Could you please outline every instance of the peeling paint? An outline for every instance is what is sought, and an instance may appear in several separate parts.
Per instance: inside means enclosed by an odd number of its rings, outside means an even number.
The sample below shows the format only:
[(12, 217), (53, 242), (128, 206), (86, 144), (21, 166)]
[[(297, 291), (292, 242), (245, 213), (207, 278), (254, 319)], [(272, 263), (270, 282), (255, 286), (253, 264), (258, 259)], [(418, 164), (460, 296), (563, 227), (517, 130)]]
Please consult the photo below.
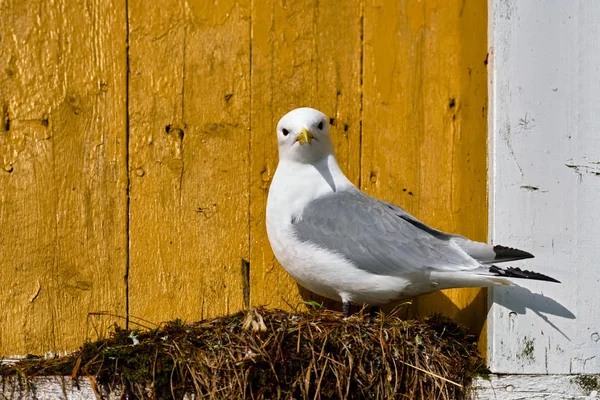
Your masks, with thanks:
[(521, 177), (524, 177), (523, 170), (518, 161), (511, 142), (511, 128), (509, 123), (506, 123), (504, 131), (502, 133), (502, 138), (505, 143), (513, 161), (515, 165), (518, 169), (520, 173)]
[(539, 189), (540, 188), (535, 186), (529, 185), (522, 185), (519, 187), (528, 191), (538, 191)]
[(518, 126), (524, 131), (528, 131), (532, 129), (536, 125), (532, 122), (536, 121), (532, 118), (528, 118), (528, 113), (525, 113), (525, 116), (519, 119)]
[(576, 161), (572, 159), (566, 161), (564, 165), (568, 168), (574, 169), (576, 173), (580, 175), (585, 174), (590, 174), (596, 176), (600, 176), (600, 161), (590, 161), (585, 157), (582, 159)]

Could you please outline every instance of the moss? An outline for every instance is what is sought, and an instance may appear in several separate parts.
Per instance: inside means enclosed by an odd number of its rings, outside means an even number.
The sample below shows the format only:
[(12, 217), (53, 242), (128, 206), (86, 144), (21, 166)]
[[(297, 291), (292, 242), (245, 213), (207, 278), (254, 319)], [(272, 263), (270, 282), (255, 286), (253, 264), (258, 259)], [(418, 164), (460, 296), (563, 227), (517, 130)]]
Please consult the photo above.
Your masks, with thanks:
[(600, 384), (597, 376), (593, 375), (579, 375), (571, 380), (580, 387), (585, 393), (589, 394), (593, 391), (600, 391)]
[(532, 339), (526, 336), (525, 336), (523, 340), (523, 347), (518, 357), (522, 359), (526, 359), (530, 361), (534, 361), (535, 359), (534, 352), (535, 348), (534, 345), (535, 339)]
[(473, 341), (456, 323), (439, 315), (419, 320), (404, 321), (394, 317), (380, 317), (371, 323), (368, 317), (361, 314), (344, 321), (339, 313), (323, 310), (291, 314), (279, 310), (254, 309), (228, 316), (192, 324), (174, 321), (154, 330), (124, 330), (116, 327), (110, 337), (96, 342), (85, 343), (80, 350), (68, 356), (49, 360), (30, 358), (13, 365), (0, 366), (0, 374), (4, 379), (29, 378), (42, 375), (88, 376), (99, 387), (105, 387), (124, 393), (126, 398), (180, 398), (186, 393), (194, 393), (200, 397), (213, 398), (421, 398), (455, 399), (464, 397), (473, 375), (486, 371)]

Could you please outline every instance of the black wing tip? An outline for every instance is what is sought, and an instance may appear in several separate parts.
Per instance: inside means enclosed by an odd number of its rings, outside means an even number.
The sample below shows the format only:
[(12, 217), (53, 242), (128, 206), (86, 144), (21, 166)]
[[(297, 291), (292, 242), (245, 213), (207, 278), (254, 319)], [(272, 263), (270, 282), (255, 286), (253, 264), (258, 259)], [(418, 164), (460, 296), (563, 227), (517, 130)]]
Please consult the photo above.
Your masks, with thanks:
[(493, 249), (496, 255), (495, 258), (496, 260), (509, 259), (514, 260), (534, 258), (534, 255), (528, 252), (521, 250), (505, 246), (495, 245)]
[(552, 282), (557, 283), (561, 283), (561, 282), (553, 278), (543, 274), (532, 271), (524, 270), (519, 269), (521, 268), (506, 267), (508, 268), (500, 268), (493, 265), (489, 267), (489, 272), (499, 276), (513, 278), (518, 278), (536, 280)]

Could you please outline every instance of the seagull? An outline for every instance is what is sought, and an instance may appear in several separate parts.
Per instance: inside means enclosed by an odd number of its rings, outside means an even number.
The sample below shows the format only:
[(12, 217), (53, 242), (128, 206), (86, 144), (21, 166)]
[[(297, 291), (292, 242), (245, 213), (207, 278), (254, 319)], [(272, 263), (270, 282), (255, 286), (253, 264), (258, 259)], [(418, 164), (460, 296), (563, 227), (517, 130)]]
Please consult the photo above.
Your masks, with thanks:
[(344, 317), (349, 318), (351, 304), (366, 305), (376, 307), (442, 289), (502, 285), (512, 285), (510, 278), (521, 278), (561, 283), (555, 279), (539, 273), (510, 267), (497, 267), (497, 263), (533, 258), (532, 254), (518, 249), (472, 241), (460, 235), (447, 233), (431, 227), (420, 221), (397, 205), (374, 198), (359, 190), (344, 174), (337, 163), (329, 130), (329, 121), (326, 115), (312, 108), (297, 108), (283, 116), (277, 126), (279, 162), (269, 189), (266, 212), (266, 223), (268, 238), (277, 260), (299, 285), (321, 296), (342, 302)]

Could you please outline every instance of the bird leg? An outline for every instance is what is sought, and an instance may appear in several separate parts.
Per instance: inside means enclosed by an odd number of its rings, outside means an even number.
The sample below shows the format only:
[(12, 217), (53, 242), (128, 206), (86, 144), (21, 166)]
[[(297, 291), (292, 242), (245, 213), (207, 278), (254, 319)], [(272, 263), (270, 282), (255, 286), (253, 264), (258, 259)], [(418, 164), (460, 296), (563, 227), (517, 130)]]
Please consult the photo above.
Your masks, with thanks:
[(351, 313), (351, 303), (348, 301), (343, 301), (343, 310), (344, 318), (346, 319), (350, 317)]
[(370, 309), (369, 315), (369, 319), (371, 323), (374, 321), (377, 315), (377, 314), (380, 310), (378, 306), (372, 306)]

